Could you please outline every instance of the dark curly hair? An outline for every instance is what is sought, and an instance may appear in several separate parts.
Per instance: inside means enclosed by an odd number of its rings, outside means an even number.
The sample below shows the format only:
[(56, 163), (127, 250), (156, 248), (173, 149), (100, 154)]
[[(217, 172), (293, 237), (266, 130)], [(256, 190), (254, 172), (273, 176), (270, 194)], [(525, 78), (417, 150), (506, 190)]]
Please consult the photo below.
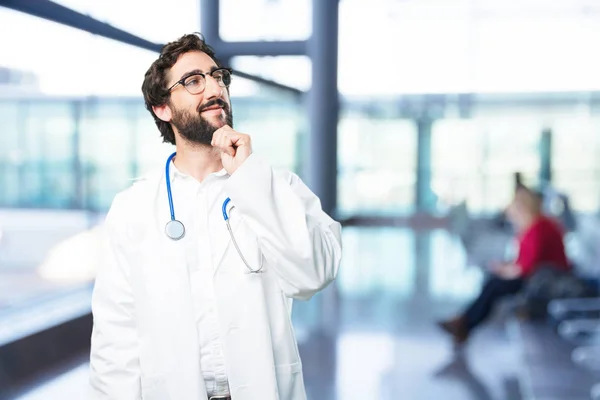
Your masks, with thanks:
[(214, 50), (204, 42), (204, 37), (199, 33), (187, 34), (178, 39), (163, 46), (159, 58), (155, 60), (145, 74), (142, 88), (146, 109), (151, 113), (164, 141), (175, 145), (175, 137), (173, 129), (169, 123), (159, 119), (152, 109), (153, 106), (160, 106), (166, 104), (170, 101), (170, 92), (166, 89), (167, 81), (167, 72), (176, 62), (179, 56), (188, 52), (195, 51), (199, 51), (203, 52), (213, 59), (218, 67), (222, 66), (221, 62), (215, 57)]

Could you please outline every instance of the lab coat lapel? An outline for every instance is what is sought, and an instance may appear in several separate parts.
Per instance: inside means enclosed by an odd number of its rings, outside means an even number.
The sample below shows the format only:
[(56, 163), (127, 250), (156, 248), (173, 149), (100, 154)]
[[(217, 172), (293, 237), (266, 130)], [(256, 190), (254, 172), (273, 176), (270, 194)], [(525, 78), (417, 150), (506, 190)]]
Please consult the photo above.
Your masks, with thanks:
[(177, 284), (181, 290), (185, 290), (189, 291), (189, 277), (185, 253), (186, 236), (179, 240), (173, 240), (167, 237), (165, 230), (166, 224), (171, 220), (166, 193), (166, 186), (164, 183), (164, 173), (163, 178), (158, 183), (154, 202), (155, 208), (154, 213), (157, 225), (155, 231), (157, 235), (156, 240), (156, 245), (160, 247), (161, 265), (168, 269), (167, 275), (177, 280)]
[[(169, 390), (173, 398), (207, 398), (203, 379), (196, 379), (201, 375), (199, 359), (199, 352), (189, 351), (199, 347), (191, 294), (189, 270), (185, 255), (185, 237), (179, 241), (169, 240), (164, 231), (164, 227), (170, 219), (169, 209), (164, 181), (164, 174), (161, 174), (156, 185), (150, 185), (156, 189), (153, 214), (155, 227), (149, 230), (155, 235), (149, 243), (157, 248), (148, 249), (148, 254), (157, 251), (159, 255), (154, 262), (149, 262), (149, 268), (154, 268), (156, 275), (154, 279), (161, 280), (160, 286), (169, 294), (162, 300), (167, 308), (178, 312), (170, 312), (168, 321), (164, 332), (165, 336), (164, 340), (170, 344), (169, 360), (164, 360), (167, 365), (177, 365), (177, 372), (173, 377)], [(177, 397), (173, 393), (181, 393)]]

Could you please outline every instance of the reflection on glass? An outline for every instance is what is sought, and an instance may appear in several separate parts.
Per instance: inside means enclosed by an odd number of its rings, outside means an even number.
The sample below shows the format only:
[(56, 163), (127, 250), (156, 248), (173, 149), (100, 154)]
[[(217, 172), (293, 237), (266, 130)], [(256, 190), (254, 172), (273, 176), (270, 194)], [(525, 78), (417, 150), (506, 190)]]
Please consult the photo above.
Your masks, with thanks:
[(75, 195), (75, 181), (67, 178), (74, 166), (74, 158), (76, 151), (76, 144), (74, 140), (75, 132), (73, 109), (70, 104), (34, 101), (24, 106), (23, 113), (25, 117), (23, 123), (23, 130), (19, 136), (20, 174), (20, 200), (26, 207), (34, 207), (39, 204), (52, 208), (63, 206), (77, 206)]
[(337, 344), (337, 351), (338, 357), (336, 361), (337, 368), (336, 375), (336, 392), (339, 399), (370, 399), (385, 398), (382, 383), (382, 378), (394, 365), (396, 358), (396, 338), (386, 333), (374, 333), (348, 333), (340, 335)]
[(310, 90), (311, 82), (311, 61), (309, 57), (305, 56), (279, 56), (275, 57), (267, 56), (239, 56), (231, 58), (231, 66), (235, 69), (271, 80), (284, 85), (306, 91)]
[(558, 190), (566, 192), (570, 196), (571, 206), (578, 211), (592, 212), (597, 211), (600, 203), (600, 119), (587, 115), (579, 116), (574, 113), (572, 117), (557, 118), (552, 125), (552, 157), (553, 167), (552, 176), (554, 185)]
[(467, 258), (462, 245), (457, 237), (452, 236), (446, 231), (437, 230), (430, 233), (429, 244), (430, 265), (429, 282), (429, 292), (432, 298), (439, 300), (451, 299), (454, 300), (467, 300), (478, 294), (482, 283), (483, 273), (480, 267), (471, 267), (467, 266)]
[(346, 227), (343, 232), (343, 261), (337, 281), (338, 287), (341, 293), (348, 298), (374, 295), (397, 299), (409, 298), (413, 293), (415, 276), (414, 237), (412, 232), (406, 229), (388, 228)]
[[(173, 151), (173, 146), (163, 143), (155, 124), (140, 98), (123, 97), (119, 98), (88, 98), (66, 99), (54, 97), (36, 98), (0, 99), (0, 116), (8, 116), (2, 128), (1, 142), (0, 179), (6, 190), (0, 195), (0, 206), (47, 208), (81, 208), (104, 212), (117, 192), (129, 186), (132, 179), (161, 166), (169, 153)], [(238, 77), (235, 82), (242, 87), (242, 96), (237, 96), (235, 87), (231, 88), (235, 128), (252, 136), (254, 151), (264, 157), (275, 167), (299, 171), (301, 158), (298, 149), (304, 129), (300, 99), (283, 92), (261, 88), (250, 93), (248, 81)]]
[(397, 119), (377, 119), (358, 114), (344, 115), (339, 125), (338, 154), (339, 171), (338, 188), (339, 213), (343, 215), (360, 214), (378, 215), (407, 214), (414, 209), (414, 189), (416, 165), (416, 127), (414, 121)]
[(536, 184), (539, 171), (539, 143), (542, 130), (541, 122), (531, 118), (512, 117), (509, 111), (502, 117), (484, 117), (465, 120), (443, 119), (436, 121), (432, 128), (432, 187), (440, 199), (448, 204), (454, 204), (465, 199), (470, 212), (477, 213), (495, 213), (504, 208), (509, 202), (513, 193), (515, 172), (522, 172), (526, 184)]

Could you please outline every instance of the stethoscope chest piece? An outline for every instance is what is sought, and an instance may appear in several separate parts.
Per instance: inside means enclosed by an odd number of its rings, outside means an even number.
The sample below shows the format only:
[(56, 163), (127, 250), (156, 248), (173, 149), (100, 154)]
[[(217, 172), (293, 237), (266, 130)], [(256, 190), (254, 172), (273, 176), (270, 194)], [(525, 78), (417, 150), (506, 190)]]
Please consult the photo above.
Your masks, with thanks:
[(182, 222), (174, 219), (168, 222), (165, 227), (165, 232), (168, 237), (173, 240), (178, 240), (182, 239), (185, 235), (185, 228)]

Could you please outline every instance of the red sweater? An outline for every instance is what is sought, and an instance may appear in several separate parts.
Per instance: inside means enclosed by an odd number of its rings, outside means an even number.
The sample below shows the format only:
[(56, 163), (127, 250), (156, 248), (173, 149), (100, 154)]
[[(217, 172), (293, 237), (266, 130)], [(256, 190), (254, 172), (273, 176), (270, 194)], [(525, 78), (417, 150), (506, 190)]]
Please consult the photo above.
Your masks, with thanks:
[(534, 273), (539, 266), (543, 265), (552, 265), (567, 270), (569, 266), (565, 252), (563, 241), (563, 233), (557, 223), (545, 216), (541, 216), (526, 230), (522, 234), (519, 238), (519, 252), (516, 264), (520, 266), (523, 277), (527, 277)]

